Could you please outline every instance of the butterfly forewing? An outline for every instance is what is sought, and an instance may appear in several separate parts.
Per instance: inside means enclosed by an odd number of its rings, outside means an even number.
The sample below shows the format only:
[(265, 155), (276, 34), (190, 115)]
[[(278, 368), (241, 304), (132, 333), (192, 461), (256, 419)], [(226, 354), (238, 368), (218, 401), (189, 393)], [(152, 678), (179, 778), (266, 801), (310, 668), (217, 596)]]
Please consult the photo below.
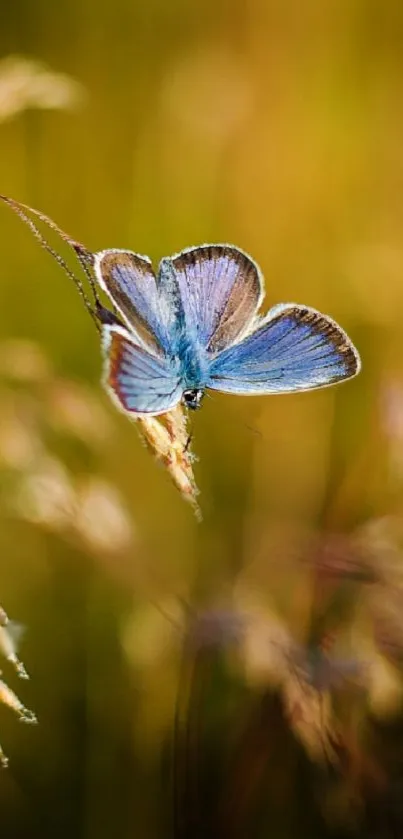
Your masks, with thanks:
[(179, 402), (182, 394), (182, 388), (179, 383), (179, 376), (177, 362), (165, 358), (156, 356), (134, 342), (130, 335), (121, 328), (105, 326), (104, 331), (105, 368), (104, 383), (115, 402), (125, 411), (132, 413), (159, 414), (167, 412)]
[(99, 285), (108, 295), (124, 319), (130, 329), (140, 340), (142, 344), (153, 352), (159, 354), (164, 354), (170, 344), (169, 327), (166, 321), (166, 312), (162, 311), (155, 275), (149, 259), (129, 251), (119, 250), (106, 250), (95, 254), (95, 261), (94, 268)]
[(239, 343), (222, 352), (213, 360), (210, 370), (210, 376), (207, 386), (221, 391), (241, 394), (290, 392), (318, 388), (344, 380), (356, 375), (360, 368), (359, 356), (347, 335), (334, 321), (313, 309), (293, 304), (288, 306), (283, 304), (252, 333)]
[(198, 247), (187, 249), (169, 259), (162, 260), (160, 267), (160, 275), (162, 279), (171, 265), (174, 269), (175, 278), (178, 285), (186, 330), (191, 334), (196, 334), (199, 345), (213, 354), (232, 344), (246, 329), (260, 304), (263, 294), (263, 282), (258, 268), (251, 258), (237, 248), (227, 245), (203, 245)]

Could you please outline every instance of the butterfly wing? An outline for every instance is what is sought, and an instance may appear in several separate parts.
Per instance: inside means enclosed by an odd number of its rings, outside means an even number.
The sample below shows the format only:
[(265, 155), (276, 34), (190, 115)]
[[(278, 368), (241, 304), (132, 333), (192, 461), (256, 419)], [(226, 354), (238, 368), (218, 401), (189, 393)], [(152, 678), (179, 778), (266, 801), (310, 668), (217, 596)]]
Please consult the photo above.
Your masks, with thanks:
[(116, 405), (128, 413), (155, 415), (165, 413), (176, 405), (181, 399), (183, 387), (181, 387), (177, 364), (175, 360), (156, 356), (137, 344), (126, 330), (118, 326), (103, 326), (103, 343), (105, 355), (104, 384)]
[(259, 327), (242, 341), (218, 354), (212, 362), (206, 386), (221, 391), (242, 394), (281, 393), (318, 388), (347, 379), (357, 374), (360, 368), (360, 358), (354, 346), (344, 331), (332, 320), (313, 309), (293, 304), (282, 304), (273, 309)]
[[(181, 313), (186, 333), (194, 337), (200, 346), (213, 353), (220, 351), (231, 344), (244, 333), (261, 302), (263, 295), (263, 281), (258, 267), (248, 255), (233, 246), (225, 245), (203, 245), (185, 250), (171, 258), (163, 259), (160, 264), (159, 275), (160, 286), (171, 300), (180, 301)], [(180, 293), (175, 293), (174, 284)]]
[(149, 259), (129, 251), (114, 249), (110, 249), (95, 253), (94, 269), (98, 283), (114, 304), (125, 322), (143, 346), (151, 352), (158, 355), (163, 355), (171, 348), (170, 330), (171, 326), (170, 321), (171, 314), (168, 307), (164, 305), (158, 290), (155, 276)]

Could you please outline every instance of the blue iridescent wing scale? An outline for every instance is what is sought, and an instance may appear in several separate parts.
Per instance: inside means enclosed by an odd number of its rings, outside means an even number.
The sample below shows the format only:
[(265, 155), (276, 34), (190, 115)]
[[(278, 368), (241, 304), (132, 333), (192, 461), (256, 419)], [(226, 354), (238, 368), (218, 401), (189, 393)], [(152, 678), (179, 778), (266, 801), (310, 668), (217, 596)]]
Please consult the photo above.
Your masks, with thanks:
[(344, 331), (332, 320), (313, 309), (295, 304), (283, 304), (273, 309), (257, 328), (240, 342), (216, 355), (212, 361), (206, 386), (220, 391), (241, 394), (259, 394), (282, 393), (319, 388), (345, 380), (357, 374), (360, 368), (360, 361), (357, 351)]
[(186, 332), (195, 338), (199, 346), (213, 353), (218, 352), (229, 346), (244, 333), (260, 305), (264, 293), (262, 276), (255, 262), (244, 252), (230, 245), (203, 245), (184, 250), (170, 258), (163, 259), (160, 264), (159, 279), (161, 287), (166, 287), (173, 283), (177, 284), (182, 316)]
[(127, 250), (110, 249), (96, 253), (94, 259), (94, 269), (98, 283), (112, 301), (128, 327), (136, 336), (140, 343), (154, 354), (163, 355), (171, 347), (169, 312), (163, 305), (150, 259)]
[(103, 326), (103, 343), (105, 355), (104, 384), (118, 407), (129, 413), (158, 415), (164, 413), (174, 407), (181, 399), (183, 387), (181, 386), (177, 363), (169, 358), (157, 357), (135, 343), (134, 337), (119, 326)]

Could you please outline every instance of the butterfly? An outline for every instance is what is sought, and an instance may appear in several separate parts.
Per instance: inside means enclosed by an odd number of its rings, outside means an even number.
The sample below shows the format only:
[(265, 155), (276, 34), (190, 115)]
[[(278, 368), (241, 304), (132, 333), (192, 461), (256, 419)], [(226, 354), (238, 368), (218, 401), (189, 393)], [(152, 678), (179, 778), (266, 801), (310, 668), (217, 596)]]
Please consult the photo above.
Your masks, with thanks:
[(257, 395), (294, 392), (324, 387), (355, 376), (360, 370), (359, 354), (348, 336), (335, 321), (312, 308), (292, 303), (275, 305), (265, 317), (258, 313), (265, 294), (263, 278), (258, 266), (250, 256), (238, 248), (227, 244), (207, 244), (186, 249), (161, 261), (156, 275), (148, 258), (127, 250), (109, 249), (95, 253), (93, 267), (98, 285), (113, 303), (118, 318), (103, 317), (102, 338), (104, 357), (104, 384), (117, 405), (127, 413), (156, 415), (165, 413), (181, 402), (191, 410), (199, 408), (206, 389), (242, 395)]
[[(259, 395), (309, 390), (328, 386), (355, 376), (361, 367), (359, 354), (347, 335), (335, 321), (312, 308), (292, 303), (282, 303), (275, 306), (263, 317), (259, 312), (264, 296), (264, 281), (259, 267), (247, 253), (230, 244), (208, 244), (188, 248), (170, 257), (162, 258), (156, 275), (148, 257), (124, 249), (108, 249), (93, 253), (67, 235), (45, 214), (0, 194), (1, 199), (19, 215), (42, 245), (56, 260), (76, 285), (85, 305), (101, 332), (104, 361), (104, 384), (113, 400), (124, 412), (142, 417), (165, 414), (181, 403), (191, 410), (199, 409), (206, 389), (244, 395)], [(61, 255), (52, 248), (29, 217), (27, 211), (49, 226), (74, 250), (90, 284), (94, 296), (95, 306), (89, 301), (80, 279), (73, 274)], [(96, 286), (105, 293), (111, 302), (113, 311), (103, 306)]]

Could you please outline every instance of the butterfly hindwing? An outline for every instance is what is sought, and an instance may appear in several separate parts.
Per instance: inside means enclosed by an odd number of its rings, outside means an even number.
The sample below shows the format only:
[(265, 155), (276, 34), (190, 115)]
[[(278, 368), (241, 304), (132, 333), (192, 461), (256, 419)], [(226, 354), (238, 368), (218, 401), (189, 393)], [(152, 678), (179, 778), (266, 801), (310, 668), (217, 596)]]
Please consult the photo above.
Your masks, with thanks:
[(218, 354), (212, 362), (207, 387), (226, 392), (245, 394), (283, 393), (318, 388), (342, 381), (356, 375), (360, 368), (359, 356), (347, 335), (334, 321), (313, 309), (295, 304), (284, 304), (274, 309), (256, 329), (240, 342)]
[(197, 344), (210, 352), (215, 353), (229, 346), (244, 333), (261, 302), (263, 295), (263, 281), (258, 267), (250, 257), (239, 249), (229, 245), (204, 245), (187, 249), (172, 257), (162, 260), (159, 271), (160, 283), (164, 286), (164, 278), (171, 274), (178, 287), (184, 325), (188, 334), (196, 336)]
[(169, 359), (153, 355), (143, 347), (136, 344), (133, 337), (119, 326), (104, 326), (103, 331), (103, 340), (105, 355), (105, 367), (104, 382), (109, 392), (120, 408), (129, 413), (158, 415), (169, 410), (179, 402), (182, 394), (177, 364)]

